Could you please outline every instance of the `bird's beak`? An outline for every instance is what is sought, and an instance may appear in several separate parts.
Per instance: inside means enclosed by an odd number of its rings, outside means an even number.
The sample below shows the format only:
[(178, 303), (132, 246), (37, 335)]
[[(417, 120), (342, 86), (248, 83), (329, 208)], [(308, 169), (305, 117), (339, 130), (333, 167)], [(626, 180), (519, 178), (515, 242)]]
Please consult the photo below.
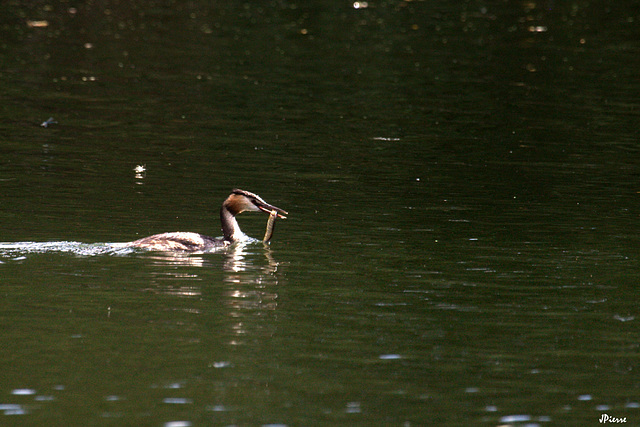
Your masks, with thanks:
[(288, 215), (288, 212), (284, 210), (269, 204), (263, 201), (261, 201), (255, 200), (254, 203), (258, 209), (262, 211), (267, 213), (271, 213), (272, 211), (276, 211), (277, 213), (277, 217), (282, 219), (286, 219), (286, 215)]

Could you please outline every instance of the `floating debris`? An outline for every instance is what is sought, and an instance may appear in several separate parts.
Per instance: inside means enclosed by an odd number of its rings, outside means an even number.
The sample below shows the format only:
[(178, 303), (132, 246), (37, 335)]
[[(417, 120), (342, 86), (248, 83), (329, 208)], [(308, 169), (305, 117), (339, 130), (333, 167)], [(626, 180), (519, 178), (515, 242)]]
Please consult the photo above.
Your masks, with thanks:
[(46, 128), (53, 124), (57, 124), (58, 122), (52, 117), (51, 117), (39, 125)]
[(27, 20), (27, 26), (31, 28), (45, 28), (49, 26), (49, 22), (46, 20)]

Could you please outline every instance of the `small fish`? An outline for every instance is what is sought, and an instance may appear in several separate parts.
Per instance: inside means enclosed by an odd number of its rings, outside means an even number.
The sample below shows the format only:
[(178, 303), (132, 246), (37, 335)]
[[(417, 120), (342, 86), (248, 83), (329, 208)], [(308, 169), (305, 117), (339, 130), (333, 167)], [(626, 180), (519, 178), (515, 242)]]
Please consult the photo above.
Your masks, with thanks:
[(46, 128), (53, 124), (57, 124), (58, 122), (52, 117), (49, 118), (41, 124), (41, 126)]
[(276, 210), (272, 210), (270, 213), (269, 219), (268, 219), (264, 237), (263, 238), (263, 242), (268, 244), (270, 240), (273, 234), (273, 233), (275, 226), (275, 221), (278, 215), (278, 213)]

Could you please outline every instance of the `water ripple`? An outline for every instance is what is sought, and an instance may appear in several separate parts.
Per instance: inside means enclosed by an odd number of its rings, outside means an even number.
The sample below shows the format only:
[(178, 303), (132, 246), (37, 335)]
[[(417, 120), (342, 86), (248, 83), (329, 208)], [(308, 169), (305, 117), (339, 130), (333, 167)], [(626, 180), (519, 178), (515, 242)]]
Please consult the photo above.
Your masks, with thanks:
[(26, 242), (0, 242), (0, 258), (7, 258), (15, 260), (20, 260), (24, 259), (26, 255), (32, 254), (49, 253), (67, 253), (79, 256), (94, 256), (107, 254), (112, 255), (125, 255), (134, 251), (129, 248), (123, 248), (114, 244), (108, 243), (95, 243), (91, 244), (72, 241), (36, 242), (24, 241)]

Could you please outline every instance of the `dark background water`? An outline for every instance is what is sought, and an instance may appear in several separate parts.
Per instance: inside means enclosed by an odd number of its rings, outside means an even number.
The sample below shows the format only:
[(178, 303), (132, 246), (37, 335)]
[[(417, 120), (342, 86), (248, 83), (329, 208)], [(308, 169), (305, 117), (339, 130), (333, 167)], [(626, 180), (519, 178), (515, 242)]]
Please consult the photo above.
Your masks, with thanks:
[[(133, 2), (95, 1), (91, 2), (6, 2), (0, 5), (0, 224), (0, 327), (0, 405), (2, 424), (59, 425), (262, 425), (592, 424), (605, 414), (639, 423), (638, 238), (640, 7), (637, 2), (453, 2), (399, 1), (365, 2)], [(269, 249), (257, 242), (222, 253), (185, 256), (104, 251), (102, 243), (130, 240), (158, 232), (182, 230), (219, 235), (219, 205), (234, 186), (253, 191), (291, 214), (279, 223)], [(245, 232), (260, 238), (266, 217), (248, 213), (238, 218)], [(59, 123), (40, 126), (50, 116)]]

